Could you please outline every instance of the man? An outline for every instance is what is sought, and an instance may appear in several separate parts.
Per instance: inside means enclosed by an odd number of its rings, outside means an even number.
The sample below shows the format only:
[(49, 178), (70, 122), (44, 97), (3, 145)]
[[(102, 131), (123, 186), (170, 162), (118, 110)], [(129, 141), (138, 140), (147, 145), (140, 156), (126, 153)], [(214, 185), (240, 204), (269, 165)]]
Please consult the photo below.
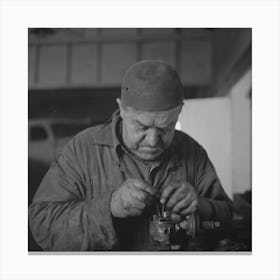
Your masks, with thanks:
[(231, 224), (231, 202), (225, 193), (205, 150), (187, 134), (174, 130), (183, 104), (183, 88), (177, 73), (167, 64), (157, 61), (141, 61), (129, 68), (123, 78), (121, 88), (121, 99), (117, 99), (119, 108), (107, 123), (87, 129), (73, 138), (56, 158), (43, 180), (29, 209), (30, 226), (36, 241), (45, 250), (67, 251), (102, 250), (149, 250), (149, 223), (157, 205), (161, 203), (174, 223), (185, 229), (187, 219), (193, 213), (197, 213), (201, 221), (214, 220), (226, 225)]

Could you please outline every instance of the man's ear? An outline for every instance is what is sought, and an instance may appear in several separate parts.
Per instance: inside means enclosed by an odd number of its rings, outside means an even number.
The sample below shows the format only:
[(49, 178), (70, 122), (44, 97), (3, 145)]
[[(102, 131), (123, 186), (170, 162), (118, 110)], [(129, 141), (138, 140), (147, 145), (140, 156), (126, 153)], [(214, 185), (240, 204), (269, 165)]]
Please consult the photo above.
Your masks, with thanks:
[(123, 116), (124, 112), (123, 113), (124, 110), (122, 106), (122, 103), (119, 97), (118, 99), (117, 97), (116, 101), (118, 105), (120, 111), (120, 115), (123, 120)]

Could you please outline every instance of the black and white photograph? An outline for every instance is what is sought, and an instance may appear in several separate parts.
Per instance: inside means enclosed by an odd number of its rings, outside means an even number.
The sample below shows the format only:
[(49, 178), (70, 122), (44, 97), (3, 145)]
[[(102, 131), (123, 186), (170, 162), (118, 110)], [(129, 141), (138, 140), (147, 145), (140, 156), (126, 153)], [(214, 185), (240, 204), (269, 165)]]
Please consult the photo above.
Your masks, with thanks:
[(280, 246), (280, 79), (280, 2), (276, 0), (148, 0), (55, 0), (0, 0), (0, 280), (113, 280), (279, 280)]
[(251, 169), (251, 115), (252, 93), (251, 80), (252, 30), (248, 28), (28, 28), (28, 212), (29, 228), (28, 251), (146, 251), (151, 252), (190, 251), (242, 251), (251, 252), (251, 196), (252, 192)]

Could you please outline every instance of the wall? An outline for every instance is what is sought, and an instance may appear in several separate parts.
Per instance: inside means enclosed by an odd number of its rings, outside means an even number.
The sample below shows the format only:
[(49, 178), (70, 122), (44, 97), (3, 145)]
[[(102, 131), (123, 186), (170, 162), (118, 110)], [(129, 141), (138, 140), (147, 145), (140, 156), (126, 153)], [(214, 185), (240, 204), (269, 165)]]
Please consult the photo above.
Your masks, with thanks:
[(252, 71), (248, 70), (243, 76), (231, 89), (226, 97), (222, 97), (199, 99), (186, 100), (182, 111), (179, 118), (181, 129), (190, 135), (202, 145), (206, 150), (216, 169), (218, 175), (227, 194), (231, 197), (236, 193), (242, 193), (252, 188), (251, 174), (252, 166), (252, 142), (251, 133), (252, 129), (251, 92), (251, 81)]
[(238, 73), (232, 73), (235, 71), (236, 63), (242, 64), (243, 63), (251, 63), (251, 61), (246, 62), (244, 57), (242, 57), (246, 51), (251, 48), (252, 36), (252, 28), (217, 28), (213, 34), (213, 38), (212, 42), (213, 46), (213, 85), (216, 96), (223, 96), (229, 92), (224, 90), (227, 84), (229, 84), (233, 78)]
[(252, 122), (251, 99), (251, 85), (252, 71), (248, 70), (244, 75), (232, 88), (230, 92), (230, 97), (232, 105), (232, 126), (233, 136), (232, 140), (233, 170), (233, 179), (232, 177), (234, 192), (237, 193), (241, 193), (247, 190), (251, 190), (252, 184), (251, 178), (252, 162)]
[(207, 86), (212, 83), (212, 45), (209, 31), (199, 28), (182, 29), (168, 28), (132, 28), (84, 29), (78, 28), (76, 29), (55, 29), (54, 34), (44, 35), (35, 35), (29, 30), (28, 75), (29, 89), (66, 88), (73, 87), (114, 87), (119, 86), (122, 77), (127, 68), (137, 61), (144, 59), (157, 59), (165, 61), (176, 68), (181, 77), (183, 84), (187, 86)]
[[(251, 100), (247, 98), (251, 83), (249, 72), (229, 91), (219, 92), (221, 85), (226, 84), (234, 66), (251, 43), (251, 29), (218, 29), (210, 31), (202, 28), (191, 28), (181, 29), (161, 28), (157, 29), (151, 28), (141, 29), (137, 28), (111, 29), (61, 29), (49, 37), (34, 36), (29, 32), (29, 54), (28, 58), (29, 88), (32, 92), (29, 99), (31, 116), (38, 116), (31, 109), (38, 108), (38, 112), (42, 114), (45, 110), (37, 104), (50, 105), (45, 111), (45, 115), (50, 116), (57, 112), (65, 106), (67, 114), (74, 111), (70, 109), (71, 96), (73, 106), (77, 105), (76, 100), (78, 98), (89, 106), (83, 112), (94, 112), (96, 121), (103, 119), (93, 107), (104, 108), (103, 104), (110, 104), (110, 108), (115, 107), (115, 97), (119, 92), (119, 85), (123, 74), (127, 67), (139, 59), (163, 59), (175, 67), (179, 73), (185, 86), (192, 86), (196, 88), (203, 86), (214, 86), (213, 95), (228, 96), (221, 98), (210, 98), (187, 100), (180, 118), (182, 129), (187, 132), (206, 148), (225, 189), (230, 196), (235, 192), (241, 192), (251, 188)], [(106, 89), (101, 93), (112, 98), (111, 102), (96, 95), (101, 88)], [(68, 89), (63, 94), (59, 92), (49, 93), (58, 88)], [(115, 87), (116, 92), (106, 91)], [(81, 110), (76, 106), (77, 115)], [(69, 89), (76, 89), (71, 94)], [(38, 102), (31, 103), (37, 98)], [(88, 88), (89, 92), (83, 92)], [(65, 102), (64, 97), (69, 100)]]
[(220, 98), (211, 98), (186, 100), (182, 111), (179, 118), (182, 131), (186, 132), (202, 145), (206, 150), (216, 169), (218, 175), (225, 190), (231, 198), (233, 193), (232, 184), (232, 154), (231, 143), (232, 139), (231, 126), (231, 105), (229, 97), (222, 97)]

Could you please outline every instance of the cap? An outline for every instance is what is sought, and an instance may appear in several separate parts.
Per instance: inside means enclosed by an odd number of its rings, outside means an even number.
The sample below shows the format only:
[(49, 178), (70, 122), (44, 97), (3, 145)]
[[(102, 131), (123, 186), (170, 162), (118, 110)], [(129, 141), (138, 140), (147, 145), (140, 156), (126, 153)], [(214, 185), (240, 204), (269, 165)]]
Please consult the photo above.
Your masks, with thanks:
[(147, 111), (165, 111), (174, 108), (183, 103), (183, 87), (177, 72), (169, 65), (163, 62), (155, 60), (143, 60), (131, 66), (126, 72), (122, 80), (121, 87), (121, 100), (124, 107), (131, 107), (138, 110)]

